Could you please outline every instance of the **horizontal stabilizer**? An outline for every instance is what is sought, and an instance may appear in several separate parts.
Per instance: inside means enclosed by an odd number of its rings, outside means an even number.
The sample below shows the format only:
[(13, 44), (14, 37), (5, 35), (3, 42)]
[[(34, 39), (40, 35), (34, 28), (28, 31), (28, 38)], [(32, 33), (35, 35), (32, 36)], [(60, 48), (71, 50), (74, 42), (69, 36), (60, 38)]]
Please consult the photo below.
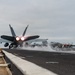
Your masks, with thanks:
[(25, 41), (31, 40), (41, 37), (38, 35), (33, 35), (35, 36), (30, 36), (25, 39)]

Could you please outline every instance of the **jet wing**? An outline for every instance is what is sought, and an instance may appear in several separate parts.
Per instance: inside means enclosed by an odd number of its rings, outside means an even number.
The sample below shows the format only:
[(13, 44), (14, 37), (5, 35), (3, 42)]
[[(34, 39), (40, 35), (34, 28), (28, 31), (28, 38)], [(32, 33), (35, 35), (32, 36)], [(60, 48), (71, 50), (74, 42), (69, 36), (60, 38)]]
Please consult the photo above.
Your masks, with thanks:
[(1, 38), (12, 42), (13, 40), (14, 42), (15, 37), (4, 35), (2, 35)]
[(40, 37), (37, 35), (33, 35), (35, 36), (30, 36), (26, 37), (24, 41), (27, 41), (32, 40)]

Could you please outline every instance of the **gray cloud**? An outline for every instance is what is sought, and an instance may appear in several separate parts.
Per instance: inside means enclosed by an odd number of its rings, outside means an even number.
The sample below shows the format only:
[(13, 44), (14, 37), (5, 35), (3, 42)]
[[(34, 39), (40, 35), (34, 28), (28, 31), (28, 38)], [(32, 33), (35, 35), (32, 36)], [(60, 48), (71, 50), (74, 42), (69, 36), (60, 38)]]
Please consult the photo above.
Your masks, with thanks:
[(69, 1), (71, 0), (6, 0), (8, 1), (4, 0), (0, 0), (0, 35), (5, 34), (10, 34), (10, 30), (9, 29), (8, 24), (11, 24), (14, 28), (17, 34), (20, 35), (20, 32), (21, 34), (28, 23), (30, 25), (27, 32), (28, 36), (30, 33), (31, 35), (35, 34), (39, 34), (42, 37), (48, 38), (52, 38), (55, 39), (55, 38), (60, 40), (59, 38), (63, 39), (63, 40), (67, 38), (67, 39), (70, 38), (73, 42), (75, 35), (75, 8), (75, 1), (73, 0)]

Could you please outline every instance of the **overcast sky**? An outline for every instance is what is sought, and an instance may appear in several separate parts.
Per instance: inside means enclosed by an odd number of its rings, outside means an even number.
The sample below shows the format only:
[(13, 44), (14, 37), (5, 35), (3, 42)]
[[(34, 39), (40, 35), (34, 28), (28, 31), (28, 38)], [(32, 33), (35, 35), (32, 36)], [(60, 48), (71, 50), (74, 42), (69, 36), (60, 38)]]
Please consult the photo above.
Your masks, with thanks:
[(28, 25), (29, 23), (29, 27), (27, 31), (26, 35), (33, 35), (37, 34), (41, 36), (40, 38), (47, 38), (52, 40), (50, 41), (61, 41), (72, 42), (70, 43), (74, 42), (75, 44), (75, 0), (0, 0), (0, 35), (4, 34), (8, 35), (12, 35), (10, 33), (9, 24), (11, 24), (15, 31), (17, 35), (21, 35), (23, 32), (27, 24)]

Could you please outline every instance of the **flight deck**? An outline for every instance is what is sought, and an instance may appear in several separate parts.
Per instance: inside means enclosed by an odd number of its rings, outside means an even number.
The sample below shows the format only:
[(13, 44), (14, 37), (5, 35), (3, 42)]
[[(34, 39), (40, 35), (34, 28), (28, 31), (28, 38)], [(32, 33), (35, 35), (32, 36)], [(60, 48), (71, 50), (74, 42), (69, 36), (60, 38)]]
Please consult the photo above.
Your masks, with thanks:
[[(34, 51), (28, 50), (24, 49), (26, 50), (18, 49), (20, 50), (16, 49), (10, 49), (12, 50), (5, 49), (5, 51), (6, 51), (16, 56), (17, 56), (22, 59), (28, 61), (37, 65), (53, 73), (55, 74), (53, 75), (75, 75), (75, 54), (65, 53), (63, 53), (59, 52), (61, 53), (55, 52), (47, 52), (43, 51), (45, 52), (41, 51), (38, 51), (34, 50), (36, 51), (32, 50)], [(29, 66), (31, 67), (27, 66), (31, 69), (33, 69), (33, 67), (35, 71), (35, 68), (34, 67)], [(43, 72), (41, 72), (37, 75), (42, 75)]]

